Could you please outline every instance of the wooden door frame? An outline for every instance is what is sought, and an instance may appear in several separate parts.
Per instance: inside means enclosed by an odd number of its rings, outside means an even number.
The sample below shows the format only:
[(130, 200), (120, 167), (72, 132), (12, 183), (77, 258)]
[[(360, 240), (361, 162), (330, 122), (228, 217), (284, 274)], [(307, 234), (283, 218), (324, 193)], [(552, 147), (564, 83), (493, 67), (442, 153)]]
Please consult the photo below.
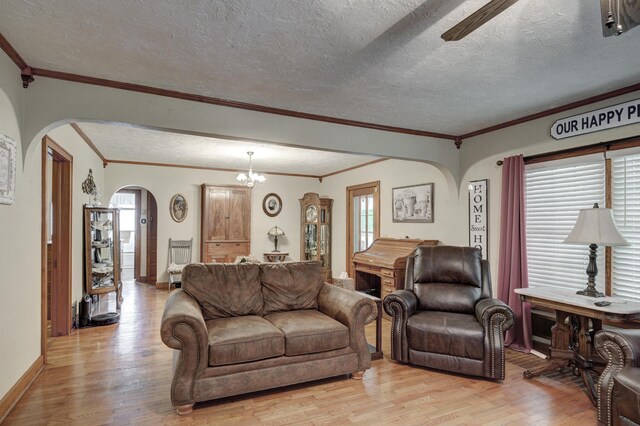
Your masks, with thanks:
[(353, 207), (352, 202), (353, 196), (356, 191), (368, 188), (373, 188), (374, 202), (374, 240), (379, 238), (380, 232), (380, 180), (346, 187), (346, 219), (347, 223), (346, 230), (346, 270), (350, 278), (353, 277), (353, 267), (351, 259), (352, 255), (351, 251), (353, 246), (353, 215), (352, 217)]
[(47, 191), (49, 183), (47, 177), (47, 161), (48, 151), (52, 152), (53, 159), (52, 166), (52, 180), (58, 180), (61, 187), (55, 187), (52, 181), (52, 203), (57, 206), (57, 219), (53, 224), (58, 232), (52, 231), (52, 241), (58, 266), (52, 272), (52, 313), (56, 305), (57, 318), (51, 317), (53, 331), (55, 322), (56, 328), (60, 327), (60, 335), (67, 335), (71, 333), (72, 321), (71, 309), (72, 285), (72, 201), (73, 157), (59, 145), (46, 135), (42, 140), (41, 177), (42, 186), (41, 193), (41, 353), (46, 364), (47, 344), (47, 242), (47, 217), (49, 209), (47, 202)]
[[(158, 225), (157, 222), (158, 218), (157, 207), (157, 200), (151, 192), (147, 190), (147, 231), (146, 264), (146, 282), (149, 284), (156, 285), (158, 276), (157, 271), (158, 262), (157, 261), (157, 229)], [(155, 267), (155, 273), (151, 275), (151, 257), (150, 255), (153, 239), (155, 239), (155, 254), (156, 258)], [(152, 213), (152, 206), (156, 207)], [(153, 199), (153, 205), (151, 202)]]

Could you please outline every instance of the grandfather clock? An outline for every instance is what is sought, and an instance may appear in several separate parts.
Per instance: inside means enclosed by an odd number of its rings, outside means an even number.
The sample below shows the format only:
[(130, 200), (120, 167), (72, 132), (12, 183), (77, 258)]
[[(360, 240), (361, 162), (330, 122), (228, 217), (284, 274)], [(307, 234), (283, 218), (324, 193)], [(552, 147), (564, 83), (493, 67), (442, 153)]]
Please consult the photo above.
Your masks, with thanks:
[(329, 281), (332, 279), (331, 266), (331, 213), (333, 200), (329, 198), (320, 198), (317, 193), (306, 193), (300, 201), (301, 207), (301, 260), (315, 260), (320, 262), (324, 270), (325, 281)]

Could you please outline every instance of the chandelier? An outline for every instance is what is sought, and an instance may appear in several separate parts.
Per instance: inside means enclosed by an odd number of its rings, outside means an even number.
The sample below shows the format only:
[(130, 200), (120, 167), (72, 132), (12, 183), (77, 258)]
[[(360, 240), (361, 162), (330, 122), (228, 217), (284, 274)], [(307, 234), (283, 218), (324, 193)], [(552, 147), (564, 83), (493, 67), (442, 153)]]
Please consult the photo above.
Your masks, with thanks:
[(265, 176), (253, 172), (252, 167), (252, 155), (255, 154), (251, 151), (247, 152), (249, 156), (249, 170), (247, 174), (243, 173), (239, 174), (236, 179), (244, 186), (251, 188), (253, 188), (257, 183), (261, 183), (265, 181)]

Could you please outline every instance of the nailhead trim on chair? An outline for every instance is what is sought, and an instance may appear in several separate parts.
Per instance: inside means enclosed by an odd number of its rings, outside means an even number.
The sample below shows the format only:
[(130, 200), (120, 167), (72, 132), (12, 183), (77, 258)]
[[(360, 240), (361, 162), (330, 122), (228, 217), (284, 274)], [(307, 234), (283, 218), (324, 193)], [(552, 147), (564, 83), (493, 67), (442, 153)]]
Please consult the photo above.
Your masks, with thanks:
[(388, 312), (392, 317), (391, 342), (391, 353), (392, 359), (402, 362), (407, 362), (407, 357), (404, 357), (402, 353), (401, 332), (402, 327), (405, 322), (404, 317), (404, 311), (401, 305), (398, 301), (393, 301), (387, 306), (391, 308), (392, 312)]
[[(607, 377), (608, 371), (618, 367), (613, 364), (613, 361), (612, 349), (615, 349), (622, 361), (624, 361), (624, 355), (619, 345), (610, 341), (604, 341), (603, 347), (607, 353), (607, 364), (600, 377)], [(606, 405), (607, 421), (607, 425), (612, 425), (612, 419), (611, 415), (612, 409), (611, 405), (614, 380), (615, 374), (622, 369), (623, 365), (621, 365), (616, 371), (611, 373), (611, 379), (607, 387), (606, 399), (604, 402)], [(603, 402), (601, 395), (601, 386), (597, 386), (596, 391), (597, 402)], [(601, 423), (602, 419), (601, 415), (601, 409), (598, 409), (598, 419)]]
[[(497, 327), (499, 333), (498, 338), (502, 340), (503, 332), (503, 326), (507, 319), (505, 315), (501, 313), (497, 313), (492, 315), (490, 321), (490, 345), (491, 349), (490, 351), (491, 373), (491, 378), (497, 378), (495, 372), (495, 351), (493, 350), (495, 346), (495, 341), (496, 337), (494, 331), (495, 324), (494, 323), (495, 319), (500, 320)], [(499, 379), (504, 381), (505, 363), (504, 346), (502, 343), (500, 346), (501, 366), (501, 370)]]

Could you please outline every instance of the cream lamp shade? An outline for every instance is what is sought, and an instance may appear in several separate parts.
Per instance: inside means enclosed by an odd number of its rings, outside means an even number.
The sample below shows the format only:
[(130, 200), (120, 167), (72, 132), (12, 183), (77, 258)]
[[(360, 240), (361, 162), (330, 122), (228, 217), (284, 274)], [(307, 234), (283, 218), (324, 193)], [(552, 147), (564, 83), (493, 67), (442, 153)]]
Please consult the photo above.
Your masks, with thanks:
[(563, 243), (588, 244), (595, 244), (607, 246), (628, 245), (628, 241), (621, 235), (616, 226), (612, 214), (612, 210), (607, 208), (599, 208), (597, 205), (593, 208), (580, 210), (578, 218), (574, 227), (570, 234), (569, 234)]
[(629, 245), (628, 241), (621, 235), (616, 226), (613, 217), (611, 209), (605, 208), (599, 208), (597, 202), (592, 209), (581, 209), (573, 229), (564, 241), (564, 243), (571, 244), (588, 244), (590, 248), (589, 261), (586, 271), (588, 278), (587, 287), (583, 290), (577, 292), (577, 294), (593, 297), (605, 297), (603, 293), (597, 291), (595, 287), (595, 279), (598, 271), (596, 262), (597, 250), (598, 245), (610, 246)]
[(269, 236), (273, 236), (275, 245), (273, 252), (279, 252), (278, 247), (278, 238), (281, 236), (285, 235), (284, 231), (280, 228), (276, 226), (275, 226), (270, 229), (269, 230), (267, 234)]

